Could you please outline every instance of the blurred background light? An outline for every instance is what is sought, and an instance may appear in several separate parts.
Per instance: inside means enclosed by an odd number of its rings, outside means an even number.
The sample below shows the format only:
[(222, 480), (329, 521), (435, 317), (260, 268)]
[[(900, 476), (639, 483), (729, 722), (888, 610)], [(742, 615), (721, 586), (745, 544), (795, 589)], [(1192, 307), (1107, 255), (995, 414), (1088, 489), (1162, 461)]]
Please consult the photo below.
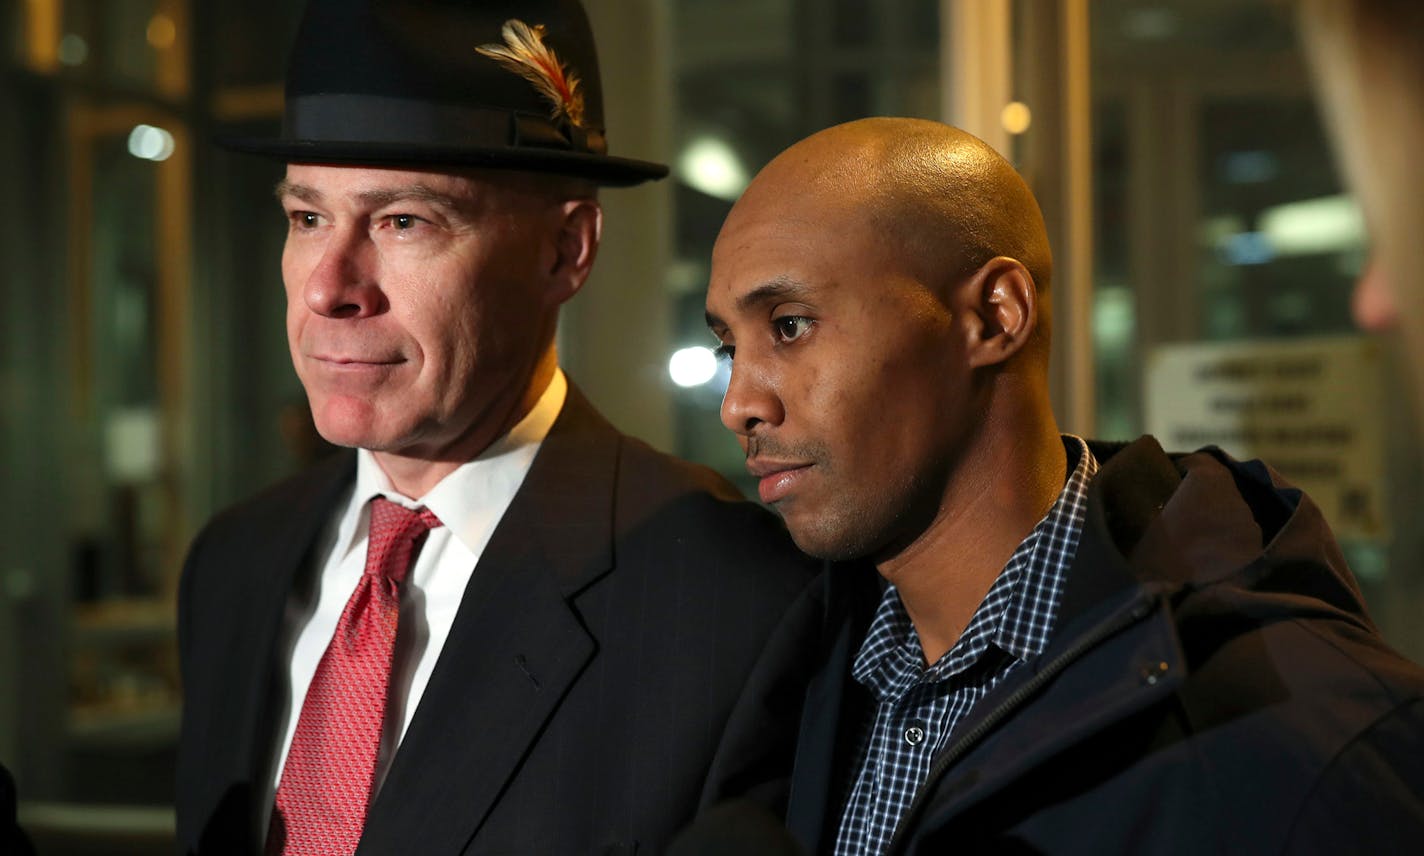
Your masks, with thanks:
[(1122, 33), (1133, 40), (1154, 41), (1165, 40), (1177, 35), (1180, 29), (1180, 20), (1176, 11), (1165, 7), (1148, 5), (1143, 7), (1131, 9), (1124, 14), (1121, 20)]
[(1004, 128), (1008, 133), (1016, 135), (1024, 133), (1030, 127), (1032, 115), (1029, 107), (1022, 102), (1014, 101), (1006, 105), (1001, 112), (1001, 122)]
[(176, 39), (176, 26), (174, 20), (168, 15), (160, 13), (154, 15), (149, 21), (146, 33), (147, 41), (153, 48), (161, 50), (171, 47)]
[(66, 66), (79, 66), (88, 58), (88, 44), (81, 36), (72, 33), (61, 37), (58, 47), (57, 56), (59, 61)]
[(1223, 157), (1222, 169), (1227, 182), (1233, 184), (1255, 184), (1267, 182), (1277, 177), (1279, 173), (1279, 160), (1272, 152), (1259, 150), (1231, 152)]
[(1366, 241), (1364, 222), (1357, 204), (1351, 197), (1342, 194), (1321, 197), (1273, 206), (1264, 210), (1258, 220), (1260, 230), (1266, 237), (1275, 253), (1285, 256), (1291, 256), (1338, 252), (1362, 248)]
[(678, 176), (684, 183), (705, 194), (728, 201), (736, 201), (749, 182), (749, 175), (736, 152), (725, 140), (714, 136), (700, 136), (692, 140), (683, 150), (677, 161)]
[(1256, 231), (1238, 233), (1227, 237), (1219, 247), (1224, 261), (1229, 265), (1244, 266), (1267, 264), (1275, 258), (1276, 254), (1270, 240), (1264, 233)]
[(164, 161), (174, 152), (174, 140), (171, 134), (162, 128), (141, 124), (134, 127), (128, 136), (128, 152), (138, 158), (154, 161)]
[(709, 348), (697, 346), (680, 349), (671, 356), (668, 366), (669, 374), (674, 383), (683, 388), (700, 386), (712, 380), (718, 370), (718, 362), (713, 351)]

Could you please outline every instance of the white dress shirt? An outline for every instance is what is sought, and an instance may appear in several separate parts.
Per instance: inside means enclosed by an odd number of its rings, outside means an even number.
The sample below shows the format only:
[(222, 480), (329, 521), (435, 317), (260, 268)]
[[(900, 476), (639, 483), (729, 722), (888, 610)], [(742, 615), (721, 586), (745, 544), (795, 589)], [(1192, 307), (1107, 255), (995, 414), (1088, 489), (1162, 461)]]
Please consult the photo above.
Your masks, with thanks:
[(369, 522), (369, 501), (379, 495), (409, 508), (428, 507), (445, 525), (431, 530), (403, 587), (399, 628), (390, 681), (390, 703), (374, 781), (378, 790), (414, 713), (447, 638), (468, 581), (493, 532), (520, 487), (541, 444), (564, 404), (568, 381), (558, 369), (533, 409), (509, 433), (440, 481), (422, 498), (408, 498), (395, 490), (370, 451), (358, 449), (356, 486), (333, 520), (323, 542), (321, 569), (313, 596), (305, 603), (289, 603), (287, 621), (289, 637), (294, 639), (290, 661), (290, 706), (271, 785), (275, 794), (307, 691), (347, 602), (364, 571)]

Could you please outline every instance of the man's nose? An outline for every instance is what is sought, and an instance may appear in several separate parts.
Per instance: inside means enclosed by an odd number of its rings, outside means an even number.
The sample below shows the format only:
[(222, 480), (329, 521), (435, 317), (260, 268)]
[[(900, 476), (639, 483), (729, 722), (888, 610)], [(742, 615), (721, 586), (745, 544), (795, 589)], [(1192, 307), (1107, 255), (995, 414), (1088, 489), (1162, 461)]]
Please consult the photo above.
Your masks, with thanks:
[(784, 417), (784, 407), (776, 391), (775, 381), (749, 362), (734, 362), (728, 386), (720, 410), (721, 422), (733, 433), (749, 437), (759, 425), (779, 425)]
[(373, 315), (383, 310), (386, 301), (378, 283), (378, 262), (377, 251), (364, 229), (351, 228), (335, 230), (323, 248), (321, 257), (308, 276), (303, 289), (304, 300), (313, 313), (333, 318), (358, 318)]

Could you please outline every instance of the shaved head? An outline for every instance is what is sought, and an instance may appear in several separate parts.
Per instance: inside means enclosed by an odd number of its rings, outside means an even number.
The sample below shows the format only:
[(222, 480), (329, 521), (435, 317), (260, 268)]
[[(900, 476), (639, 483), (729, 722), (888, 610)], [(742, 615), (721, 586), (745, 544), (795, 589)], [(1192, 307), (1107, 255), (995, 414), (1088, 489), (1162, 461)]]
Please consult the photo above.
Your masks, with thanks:
[[(877, 562), (899, 556), (947, 515), (953, 518), (983, 498), (989, 485), (1013, 484), (1009, 494), (1041, 516), (1038, 500), (1061, 490), (1064, 452), (1052, 415), (1047, 376), (1049, 353), (1045, 294), (1051, 279), (1051, 258), (1040, 211), (1026, 184), (1007, 162), (981, 140), (943, 124), (909, 119), (866, 119), (830, 128), (793, 145), (764, 168), (731, 211), (714, 246), (706, 304), (708, 324), (733, 366), (721, 409), (722, 423), (739, 437), (762, 500), (778, 509), (802, 550), (827, 559), (875, 556)], [(1000, 482), (1010, 449), (1028, 475)]]
[[(1040, 294), (1046, 294), (1052, 278), (1052, 259), (1041, 211), (1029, 188), (1012, 166), (986, 143), (967, 132), (933, 121), (903, 118), (867, 118), (828, 128), (788, 148), (761, 171), (728, 218), (729, 226), (742, 216), (764, 216), (779, 207), (815, 205), (822, 214), (832, 215), (846, 230), (867, 230), (889, 242), (895, 242), (928, 283), (957, 281), (999, 255), (1015, 259), (1027, 268)], [(1046, 300), (1040, 306), (1039, 335), (1046, 339)]]

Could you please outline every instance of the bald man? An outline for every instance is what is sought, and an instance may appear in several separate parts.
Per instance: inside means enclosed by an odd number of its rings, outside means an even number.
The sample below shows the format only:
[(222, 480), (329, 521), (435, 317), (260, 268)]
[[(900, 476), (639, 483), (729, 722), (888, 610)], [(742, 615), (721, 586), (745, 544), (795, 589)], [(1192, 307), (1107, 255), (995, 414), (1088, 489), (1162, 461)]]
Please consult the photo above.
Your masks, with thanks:
[(822, 593), (827, 624), (804, 711), (788, 824), (804, 848), (817, 853), (1070, 852), (1396, 852), (1424, 836), (1424, 673), (1382, 643), (1318, 507), (1260, 462), (1239, 463), (1217, 450), (1168, 456), (1150, 436), (1129, 444), (1102, 444), (1059, 433), (1047, 384), (1052, 263), (1039, 206), (1012, 167), (980, 140), (943, 124), (874, 118), (828, 129), (792, 147), (764, 169), (729, 215), (714, 250), (706, 317), (733, 364), (721, 418), (740, 439), (762, 500), (780, 511), (799, 547), (830, 562)]

